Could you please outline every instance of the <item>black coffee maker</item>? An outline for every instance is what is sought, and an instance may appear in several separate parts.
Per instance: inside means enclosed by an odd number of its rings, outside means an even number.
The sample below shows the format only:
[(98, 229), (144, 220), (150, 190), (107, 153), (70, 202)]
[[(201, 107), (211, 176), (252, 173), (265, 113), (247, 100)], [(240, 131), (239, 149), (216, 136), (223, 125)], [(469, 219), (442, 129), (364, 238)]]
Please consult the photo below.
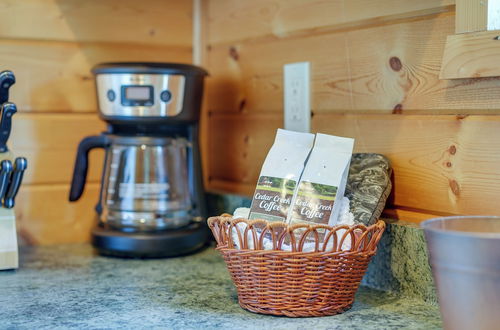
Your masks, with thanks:
[(204, 81), (207, 71), (193, 65), (166, 63), (104, 63), (92, 68), (95, 75), (100, 117), (108, 123), (107, 131), (97, 136), (86, 137), (79, 143), (69, 199), (76, 202), (83, 193), (87, 173), (88, 153), (92, 148), (104, 148), (106, 152), (99, 201), (96, 207), (99, 220), (98, 225), (92, 232), (92, 244), (103, 254), (127, 257), (165, 257), (186, 254), (201, 248), (208, 239), (208, 230), (205, 223), (206, 212), (199, 147), (199, 117)]

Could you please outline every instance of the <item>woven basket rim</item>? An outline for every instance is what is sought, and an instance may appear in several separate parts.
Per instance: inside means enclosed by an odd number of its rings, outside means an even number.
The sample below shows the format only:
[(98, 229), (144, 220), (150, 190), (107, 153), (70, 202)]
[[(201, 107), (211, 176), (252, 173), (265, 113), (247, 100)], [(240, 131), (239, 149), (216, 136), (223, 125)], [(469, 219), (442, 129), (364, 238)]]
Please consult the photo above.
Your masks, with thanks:
[(210, 225), (213, 222), (221, 219), (221, 217), (224, 221), (235, 222), (233, 223), (243, 222), (248, 224), (259, 223), (267, 223), (271, 227), (284, 227), (292, 229), (299, 228), (316, 228), (329, 229), (331, 230), (337, 228), (357, 228), (369, 230), (375, 227), (385, 227), (385, 221), (380, 219), (375, 223), (371, 225), (367, 226), (363, 224), (355, 224), (353, 225), (341, 224), (333, 226), (330, 226), (322, 224), (294, 224), (292, 225), (281, 222), (274, 222), (268, 221), (264, 219), (253, 219), (251, 220), (243, 218), (235, 218), (234, 220), (230, 214), (225, 213), (219, 216), (213, 216), (208, 218), (206, 222)]
[(220, 247), (216, 247), (215, 249), (223, 253), (230, 253), (242, 255), (246, 254), (255, 256), (256, 255), (271, 255), (275, 254), (277, 255), (298, 256), (302, 256), (306, 257), (311, 256), (325, 257), (343, 255), (359, 255), (361, 254), (366, 255), (368, 254), (372, 256), (376, 254), (376, 250), (370, 251), (354, 251), (342, 250), (333, 252), (319, 251), (298, 251), (276, 250), (258, 250), (248, 249), (226, 248), (222, 246)]
[[(273, 254), (278, 255), (284, 254), (309, 256), (313, 255), (320, 256), (331, 256), (348, 254), (353, 255), (361, 253), (364, 254), (370, 253), (372, 255), (376, 253), (376, 246), (386, 226), (384, 221), (380, 220), (370, 226), (366, 226), (362, 224), (329, 226), (321, 224), (297, 224), (291, 225), (281, 222), (272, 222), (261, 219), (250, 220), (241, 218), (233, 219), (231, 215), (223, 214), (224, 215), (211, 217), (207, 221), (209, 226), (217, 241), (217, 245), (216, 249), (226, 253), (231, 252), (240, 254), (265, 255)], [(322, 243), (318, 242), (314, 251), (302, 251), (304, 243), (298, 243), (301, 249), (293, 250), (255, 248), (241, 248), (230, 246), (234, 244), (230, 238), (229, 232), (236, 227), (240, 223), (246, 224), (246, 228), (253, 228), (254, 225), (262, 225), (269, 233), (274, 229), (278, 228), (282, 231), (281, 238), (288, 232), (291, 237), (295, 230), (302, 230), (307, 234), (303, 234), (304, 237), (318, 229), (325, 230), (335, 234), (340, 230), (345, 230), (343, 237), (338, 240), (336, 236), (334, 240), (334, 245), (340, 241), (340, 245), (348, 236), (355, 241), (360, 242), (364, 240), (364, 245), (363, 249), (344, 250), (337, 248), (333, 251), (327, 250), (323, 244), (323, 251), (317, 251), (317, 247)], [(278, 244), (277, 239), (273, 234), (273, 246), (281, 246), (282, 242)], [(356, 230), (361, 233), (361, 237), (355, 238), (353, 236)], [(243, 239), (246, 243), (249, 236), (244, 236)], [(240, 246), (249, 246), (244, 244), (240, 242)], [(296, 246), (294, 241), (292, 245)], [(302, 241), (302, 237), (298, 239)]]

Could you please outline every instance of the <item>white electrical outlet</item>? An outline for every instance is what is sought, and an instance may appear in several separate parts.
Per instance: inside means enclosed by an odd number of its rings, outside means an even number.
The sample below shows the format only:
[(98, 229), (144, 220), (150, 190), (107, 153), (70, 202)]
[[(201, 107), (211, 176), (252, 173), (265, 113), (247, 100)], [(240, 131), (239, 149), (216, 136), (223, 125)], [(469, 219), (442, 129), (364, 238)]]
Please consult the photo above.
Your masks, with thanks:
[(284, 129), (302, 132), (310, 132), (310, 119), (311, 115), (310, 102), (310, 62), (298, 62), (298, 63), (284, 64)]

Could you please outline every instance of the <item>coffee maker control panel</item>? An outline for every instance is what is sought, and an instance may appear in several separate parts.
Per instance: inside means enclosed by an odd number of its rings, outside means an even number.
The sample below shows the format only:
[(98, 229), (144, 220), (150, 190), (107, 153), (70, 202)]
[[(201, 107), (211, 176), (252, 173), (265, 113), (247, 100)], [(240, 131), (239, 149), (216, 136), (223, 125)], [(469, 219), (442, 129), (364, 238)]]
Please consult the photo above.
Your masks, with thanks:
[(121, 87), (121, 102), (122, 106), (154, 106), (154, 87), (145, 85), (125, 85)]
[(185, 77), (181, 75), (163, 74), (99, 74), (97, 77), (97, 90), (100, 112), (107, 117), (168, 117), (178, 115), (182, 110), (184, 99)]

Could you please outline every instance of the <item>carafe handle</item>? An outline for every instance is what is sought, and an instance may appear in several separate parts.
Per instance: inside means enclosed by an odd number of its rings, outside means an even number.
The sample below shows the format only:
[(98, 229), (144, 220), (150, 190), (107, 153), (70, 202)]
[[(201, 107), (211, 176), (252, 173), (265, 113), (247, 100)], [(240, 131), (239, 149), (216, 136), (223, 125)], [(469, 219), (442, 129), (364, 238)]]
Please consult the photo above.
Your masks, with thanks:
[(109, 145), (109, 140), (107, 136), (103, 135), (93, 136), (85, 137), (80, 143), (78, 147), (70, 191), (69, 197), (69, 201), (74, 201), (78, 200), (81, 196), (83, 192), (86, 180), (88, 169), (88, 155), (89, 151), (95, 148), (107, 148)]

